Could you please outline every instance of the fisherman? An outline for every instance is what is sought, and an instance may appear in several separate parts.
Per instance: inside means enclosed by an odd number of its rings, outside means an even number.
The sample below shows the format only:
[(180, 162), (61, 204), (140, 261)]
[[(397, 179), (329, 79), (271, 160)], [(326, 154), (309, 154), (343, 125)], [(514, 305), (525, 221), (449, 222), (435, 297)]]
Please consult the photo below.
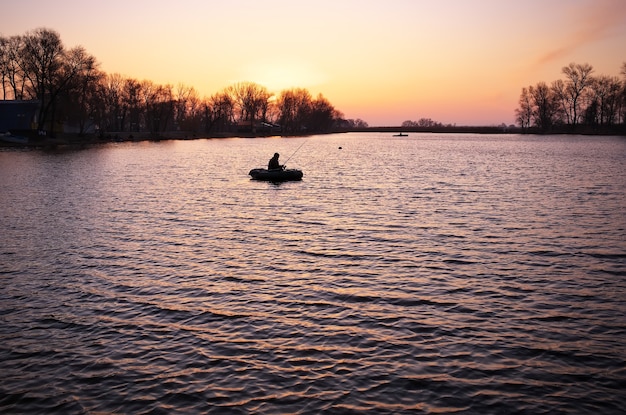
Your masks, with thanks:
[(284, 169), (282, 168), (284, 167), (280, 165), (278, 160), (279, 158), (279, 154), (277, 153), (275, 153), (273, 157), (269, 160), (268, 165), (268, 170)]

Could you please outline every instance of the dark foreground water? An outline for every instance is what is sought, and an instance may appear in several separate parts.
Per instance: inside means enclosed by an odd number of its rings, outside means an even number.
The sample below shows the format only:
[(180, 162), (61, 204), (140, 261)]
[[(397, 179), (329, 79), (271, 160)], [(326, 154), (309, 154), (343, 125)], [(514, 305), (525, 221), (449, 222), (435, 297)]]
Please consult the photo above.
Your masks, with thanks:
[[(614, 137), (415, 135), (404, 137), (349, 134), (306, 138), (230, 139), (106, 145), (76, 151), (0, 151), (0, 414), (124, 414), (330, 414), (451, 413), (476, 414), (624, 414), (626, 408), (626, 139)], [(279, 185), (250, 181), (246, 173), (279, 151), (283, 161), (304, 143), (287, 165), (304, 168), (304, 181)]]

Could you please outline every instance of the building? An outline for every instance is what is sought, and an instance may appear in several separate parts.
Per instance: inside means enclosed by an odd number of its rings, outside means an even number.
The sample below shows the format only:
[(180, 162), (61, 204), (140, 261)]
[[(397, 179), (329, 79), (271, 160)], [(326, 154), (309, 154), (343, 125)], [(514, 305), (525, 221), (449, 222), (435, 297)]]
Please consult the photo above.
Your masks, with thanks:
[(39, 101), (33, 100), (26, 101), (24, 100), (0, 100), (0, 133), (24, 131), (28, 131), (36, 129), (36, 122), (40, 104)]

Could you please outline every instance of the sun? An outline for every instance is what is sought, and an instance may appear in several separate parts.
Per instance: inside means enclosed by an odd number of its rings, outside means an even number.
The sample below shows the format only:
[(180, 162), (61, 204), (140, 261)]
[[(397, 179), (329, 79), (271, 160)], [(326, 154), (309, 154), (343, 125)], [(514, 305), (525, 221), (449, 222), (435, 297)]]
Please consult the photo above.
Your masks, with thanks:
[(276, 61), (264, 61), (252, 63), (245, 66), (240, 75), (241, 81), (250, 81), (264, 86), (273, 93), (292, 88), (309, 88), (317, 86), (324, 83), (326, 78), (321, 71), (311, 65), (300, 62), (278, 60)]

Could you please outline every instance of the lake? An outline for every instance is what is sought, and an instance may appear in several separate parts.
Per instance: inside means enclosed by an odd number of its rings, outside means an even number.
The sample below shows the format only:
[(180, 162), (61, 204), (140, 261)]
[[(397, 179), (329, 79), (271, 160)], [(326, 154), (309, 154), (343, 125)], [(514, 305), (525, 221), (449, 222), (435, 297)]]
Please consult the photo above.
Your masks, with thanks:
[[(624, 414), (626, 408), (626, 137), (419, 134), (393, 138), (391, 134), (352, 133), (294, 138), (247, 138), (102, 144), (78, 150), (0, 150), (0, 412), (4, 414), (176, 414), (364, 414), (433, 413), (494, 414)], [(264, 166), (275, 151), (281, 153), (281, 162), (304, 171), (303, 181), (278, 184), (252, 181), (247, 174), (251, 168)]]

